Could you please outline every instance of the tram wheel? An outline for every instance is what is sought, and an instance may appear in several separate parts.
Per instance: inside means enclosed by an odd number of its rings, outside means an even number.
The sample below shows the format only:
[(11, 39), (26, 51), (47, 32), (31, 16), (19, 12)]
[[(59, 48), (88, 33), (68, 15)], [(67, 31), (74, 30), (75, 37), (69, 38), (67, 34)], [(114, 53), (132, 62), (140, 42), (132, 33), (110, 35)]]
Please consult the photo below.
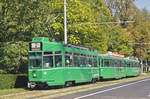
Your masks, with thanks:
[(65, 87), (68, 87), (73, 85), (73, 82), (72, 81), (68, 81), (65, 83)]
[(91, 82), (94, 83), (96, 83), (96, 78), (93, 78)]

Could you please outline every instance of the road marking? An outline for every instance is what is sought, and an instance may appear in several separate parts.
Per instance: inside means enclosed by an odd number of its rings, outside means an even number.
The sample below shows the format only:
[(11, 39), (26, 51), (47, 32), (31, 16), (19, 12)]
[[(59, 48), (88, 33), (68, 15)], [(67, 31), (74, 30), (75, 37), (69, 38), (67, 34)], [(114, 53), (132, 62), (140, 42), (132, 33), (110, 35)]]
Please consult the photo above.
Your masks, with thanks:
[[(100, 91), (93, 93), (81, 96), (74, 98), (75, 99), (79, 99), (91, 96), (98, 94), (99, 94), (113, 90), (117, 89), (128, 86), (142, 82), (150, 80), (150, 79), (145, 79), (143, 80), (142, 80), (135, 82), (124, 85), (116, 87), (109, 89), (105, 89), (107, 90)], [(150, 96), (150, 95), (149, 94), (149, 96)]]
[(150, 95), (147, 96), (150, 97)]

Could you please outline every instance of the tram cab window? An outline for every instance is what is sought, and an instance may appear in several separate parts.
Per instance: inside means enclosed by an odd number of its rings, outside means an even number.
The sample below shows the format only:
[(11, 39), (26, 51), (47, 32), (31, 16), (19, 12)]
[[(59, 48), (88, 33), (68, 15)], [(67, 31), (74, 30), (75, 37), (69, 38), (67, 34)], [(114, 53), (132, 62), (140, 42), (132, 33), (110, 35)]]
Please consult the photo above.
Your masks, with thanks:
[(42, 53), (40, 52), (31, 52), (33, 53), (29, 53), (29, 67), (32, 68), (42, 68)]
[(40, 52), (33, 52), (29, 53), (29, 58), (35, 58), (43, 56), (42, 55), (42, 53)]
[(38, 58), (34, 59), (30, 59), (29, 64), (31, 68), (35, 68), (33, 67), (37, 68), (41, 68), (42, 66), (42, 59)]
[(56, 51), (55, 54), (55, 67), (62, 67), (62, 58), (61, 51)]

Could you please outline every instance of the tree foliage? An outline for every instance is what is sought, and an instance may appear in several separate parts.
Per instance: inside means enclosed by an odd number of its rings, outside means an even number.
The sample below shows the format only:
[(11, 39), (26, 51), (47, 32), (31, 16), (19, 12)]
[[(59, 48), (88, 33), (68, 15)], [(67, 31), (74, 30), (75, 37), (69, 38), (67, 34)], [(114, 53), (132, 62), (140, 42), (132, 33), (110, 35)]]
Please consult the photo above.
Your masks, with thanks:
[(130, 18), (131, 14), (135, 11), (131, 9), (135, 6), (133, 3), (135, 0), (105, 0), (106, 3), (108, 7), (112, 12), (113, 16), (114, 14), (114, 19), (115, 21), (119, 20), (124, 21), (131, 20), (131, 16)]
[(27, 45), (29, 45), (25, 42), (20, 41), (16, 42), (7, 42), (3, 43), (0, 49), (1, 53), (0, 62), (0, 68), (1, 72), (6, 73), (26, 73), (27, 71)]
[[(146, 56), (146, 49), (149, 50), (149, 45), (137, 45), (137, 43), (149, 43), (150, 33), (150, 14), (147, 9), (140, 10), (132, 3), (136, 0), (75, 0), (67, 0), (67, 23), (68, 43), (79, 44), (96, 48), (100, 53), (107, 53), (107, 51), (118, 52), (126, 56), (130, 56), (132, 55), (136, 56), (141, 57), (141, 55), (145, 58), (150, 56)], [(63, 23), (64, 21), (63, 8), (64, 10), (63, 4), (63, 0), (1, 0), (0, 3), (0, 55), (1, 53), (0, 62), (0, 72), (5, 73), (22, 73), (27, 66), (27, 42), (31, 41), (32, 37), (44, 36), (49, 37), (51, 40), (52, 38), (48, 30), (48, 27), (50, 28), (51, 32), (53, 32), (56, 40), (58, 42), (64, 43), (64, 27)], [(118, 21), (129, 21), (131, 20), (136, 22), (133, 24), (129, 24), (125, 27), (123, 27), (118, 24), (104, 24), (99, 25), (93, 24), (96, 23)], [(47, 28), (46, 23), (49, 23)]]

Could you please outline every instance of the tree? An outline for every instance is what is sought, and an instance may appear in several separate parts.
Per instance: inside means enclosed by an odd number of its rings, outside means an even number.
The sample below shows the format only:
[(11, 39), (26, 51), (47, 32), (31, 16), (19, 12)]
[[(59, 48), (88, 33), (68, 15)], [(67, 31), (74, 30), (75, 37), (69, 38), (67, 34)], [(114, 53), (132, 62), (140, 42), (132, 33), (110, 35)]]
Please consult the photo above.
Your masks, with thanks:
[(146, 58), (146, 52), (145, 50), (149, 48), (149, 44), (146, 43), (149, 43), (150, 33), (149, 35), (150, 30), (149, 25), (150, 27), (150, 20), (149, 16), (150, 16), (149, 12), (145, 9), (139, 10), (140, 9), (136, 9), (133, 17), (135, 19), (135, 23), (133, 25), (129, 25), (127, 28), (127, 29), (131, 34), (133, 46), (134, 52), (133, 50), (134, 55), (138, 57), (138, 58), (142, 58), (141, 57), (142, 54), (143, 58)]
[(132, 54), (132, 50), (133, 52), (132, 46), (130, 46), (130, 42), (132, 39), (130, 36), (130, 32), (126, 32), (128, 31), (124, 29), (121, 28), (123, 27), (117, 26), (112, 26), (111, 25), (110, 30), (108, 37), (109, 37), (108, 42), (108, 50), (113, 52), (117, 52), (125, 55), (126, 56), (131, 56)]
[[(85, 2), (85, 0), (69, 0), (71, 1), (67, 1), (67, 15), (68, 33), (68, 42), (70, 43), (77, 44), (81, 44), (87, 46), (91, 46), (99, 50), (100, 52), (105, 53), (107, 50), (107, 32), (105, 31), (107, 27), (106, 25), (101, 26), (97, 25), (83, 25), (87, 23), (100, 22), (104, 22), (110, 20), (111, 20), (111, 16), (109, 10), (106, 8), (105, 3), (100, 0), (89, 0)], [(51, 24), (51, 27), (54, 32), (57, 39), (58, 40), (63, 41), (63, 36), (64, 33), (63, 28), (63, 15), (59, 17)], [(59, 7), (57, 8), (53, 7), (53, 11), (51, 12), (61, 12), (62, 8), (63, 7)], [(77, 24), (84, 24), (82, 25), (75, 25)], [(61, 9), (58, 9), (59, 8)]]
[(26, 73), (27, 71), (27, 66), (28, 68), (27, 61), (27, 45), (29, 45), (25, 42), (18, 41), (20, 42), (6, 42), (2, 44), (0, 49), (1, 53), (0, 62), (0, 68), (1, 72), (3, 70), (4, 73)]
[(133, 6), (135, 6), (133, 2), (136, 0), (105, 0), (106, 4), (111, 11), (113, 16), (114, 16), (114, 21), (119, 21), (117, 20), (123, 21), (132, 20), (132, 18), (130, 17), (134, 11), (134, 10), (131, 9), (135, 7)]
[(49, 11), (47, 6), (49, 6), (47, 2), (46, 1), (30, 0), (2, 0), (1, 3), (2, 4), (0, 26), (0, 33), (1, 37), (0, 42), (11, 41), (18, 41), (22, 40), (27, 41), (31, 40), (32, 37), (39, 36), (49, 36), (49, 34), (47, 33), (45, 25), (44, 26)]

